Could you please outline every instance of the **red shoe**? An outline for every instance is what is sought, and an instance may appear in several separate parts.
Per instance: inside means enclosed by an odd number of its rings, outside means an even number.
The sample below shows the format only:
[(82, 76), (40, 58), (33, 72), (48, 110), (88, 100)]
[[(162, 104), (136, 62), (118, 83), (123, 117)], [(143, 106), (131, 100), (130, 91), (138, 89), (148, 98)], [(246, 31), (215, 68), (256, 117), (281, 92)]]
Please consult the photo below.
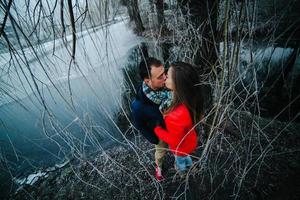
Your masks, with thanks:
[(158, 182), (159, 180), (159, 182), (165, 179), (164, 178), (164, 176), (163, 178), (162, 174), (161, 170), (162, 172), (161, 167), (160, 169), (157, 165), (155, 169), (155, 175)]

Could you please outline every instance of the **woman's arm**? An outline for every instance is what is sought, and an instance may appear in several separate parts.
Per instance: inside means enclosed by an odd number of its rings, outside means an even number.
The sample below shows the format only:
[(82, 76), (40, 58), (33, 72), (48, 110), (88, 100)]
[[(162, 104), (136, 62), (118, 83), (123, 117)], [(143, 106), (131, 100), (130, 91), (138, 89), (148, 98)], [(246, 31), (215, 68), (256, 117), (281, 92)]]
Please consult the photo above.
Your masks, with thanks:
[(184, 121), (180, 121), (179, 118), (170, 117), (166, 117), (165, 121), (166, 127), (166, 129), (165, 129), (160, 126), (156, 126), (154, 129), (155, 134), (162, 140), (170, 145), (176, 146), (180, 143), (186, 132), (186, 123), (185, 125)]

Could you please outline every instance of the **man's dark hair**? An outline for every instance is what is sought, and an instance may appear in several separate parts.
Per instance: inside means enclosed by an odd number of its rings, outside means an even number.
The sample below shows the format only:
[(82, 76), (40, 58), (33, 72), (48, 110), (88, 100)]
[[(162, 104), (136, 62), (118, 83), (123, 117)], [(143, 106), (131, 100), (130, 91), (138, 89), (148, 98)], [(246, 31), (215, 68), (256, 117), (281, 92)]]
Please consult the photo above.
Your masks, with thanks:
[(139, 66), (139, 71), (141, 79), (144, 80), (144, 78), (150, 78), (151, 74), (150, 75), (151, 70), (151, 66), (158, 67), (162, 65), (162, 62), (158, 60), (157, 59), (152, 57), (148, 57), (148, 58), (142, 60)]

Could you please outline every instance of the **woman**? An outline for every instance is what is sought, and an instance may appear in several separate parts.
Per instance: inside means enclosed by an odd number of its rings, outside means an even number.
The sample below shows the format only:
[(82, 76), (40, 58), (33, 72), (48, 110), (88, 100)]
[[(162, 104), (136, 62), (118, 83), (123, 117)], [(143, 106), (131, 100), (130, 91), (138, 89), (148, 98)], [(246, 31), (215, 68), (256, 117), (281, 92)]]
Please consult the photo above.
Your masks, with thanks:
[(202, 95), (201, 95), (198, 76), (196, 71), (192, 65), (182, 62), (177, 62), (172, 64), (171, 65), (167, 74), (166, 87), (171, 90), (172, 98), (170, 106), (163, 112), (166, 128), (159, 126), (154, 127), (154, 131), (160, 139), (168, 144), (170, 149), (175, 156), (175, 167), (181, 172), (183, 172), (193, 164), (190, 155), (196, 148), (197, 144), (197, 135), (193, 126), (201, 120), (203, 111)]

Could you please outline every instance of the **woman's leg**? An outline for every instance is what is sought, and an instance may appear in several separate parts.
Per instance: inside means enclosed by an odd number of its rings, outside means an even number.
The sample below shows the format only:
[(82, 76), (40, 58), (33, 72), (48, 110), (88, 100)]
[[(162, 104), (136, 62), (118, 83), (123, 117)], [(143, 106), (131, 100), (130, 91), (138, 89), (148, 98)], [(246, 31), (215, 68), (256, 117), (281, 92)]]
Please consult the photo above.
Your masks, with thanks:
[(191, 156), (186, 156), (185, 162), (186, 166), (187, 167), (191, 167), (193, 164), (193, 160), (192, 162)]
[(178, 170), (182, 172), (186, 170), (185, 157), (187, 156), (176, 156), (175, 154), (175, 163)]

